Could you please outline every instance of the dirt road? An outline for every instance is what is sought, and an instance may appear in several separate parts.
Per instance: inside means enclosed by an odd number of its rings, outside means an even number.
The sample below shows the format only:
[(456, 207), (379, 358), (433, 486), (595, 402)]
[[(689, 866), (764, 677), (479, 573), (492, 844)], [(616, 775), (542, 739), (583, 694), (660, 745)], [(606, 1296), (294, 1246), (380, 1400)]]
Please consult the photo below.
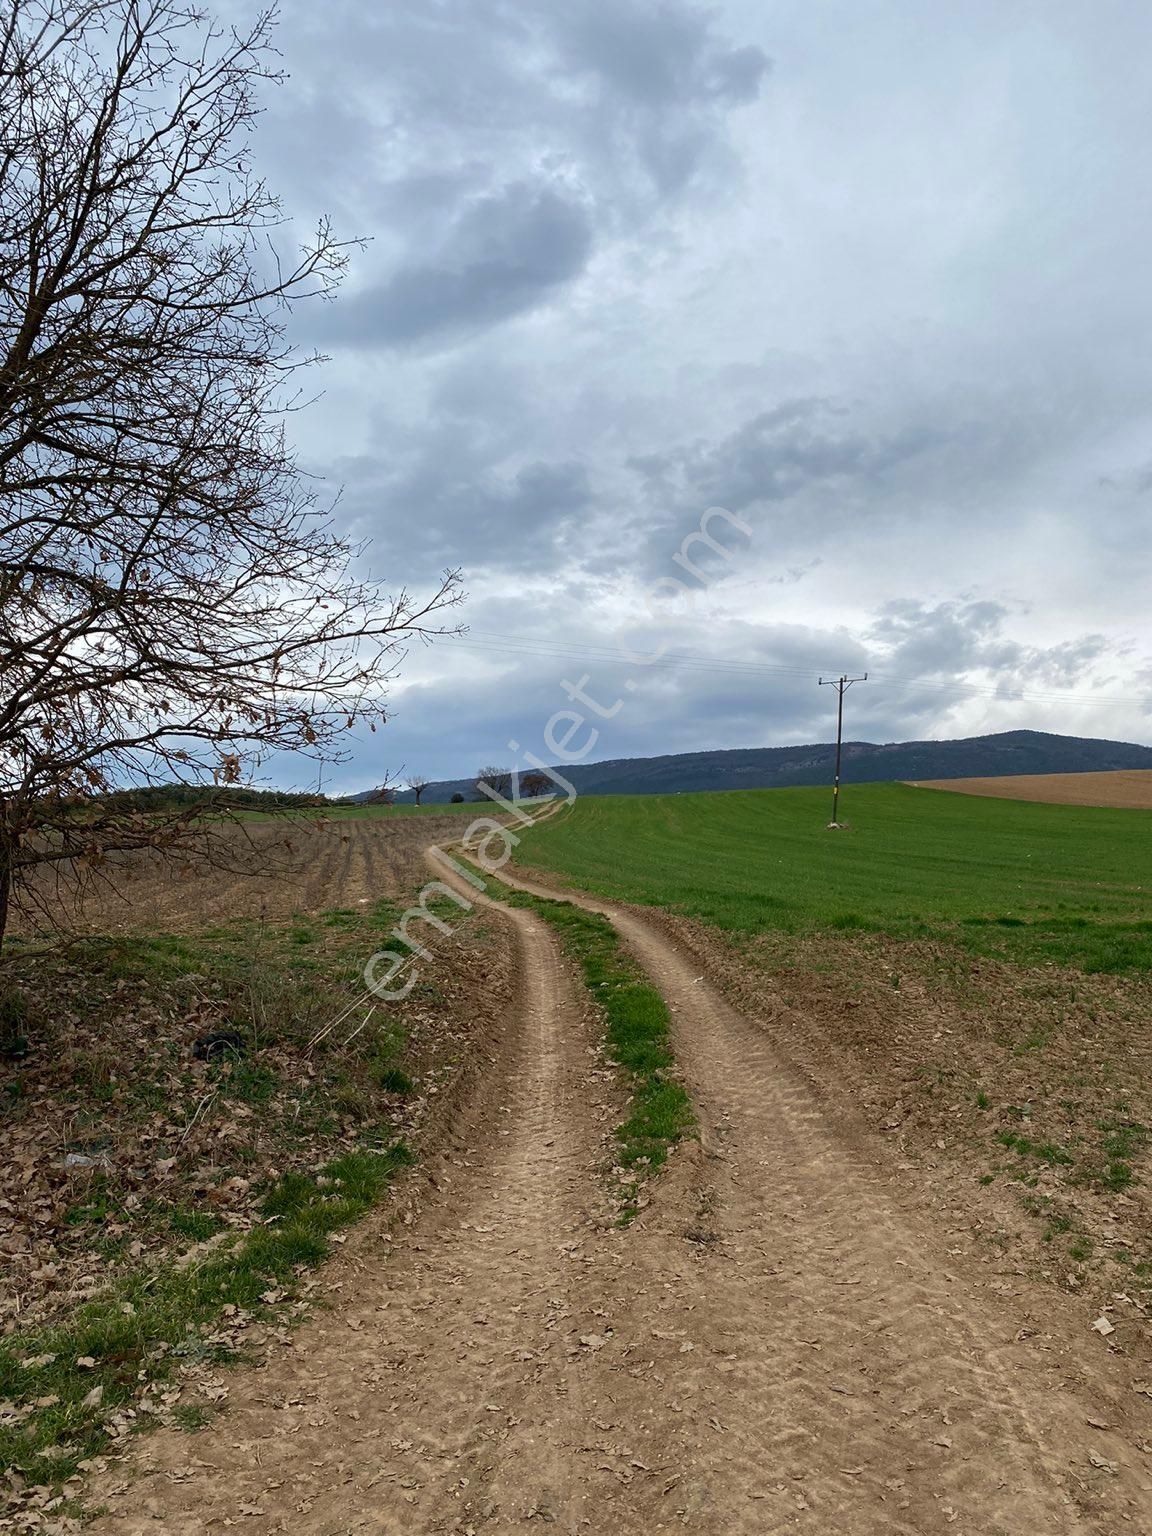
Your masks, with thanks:
[(231, 1411), (196, 1438), (165, 1432), (139, 1443), (135, 1473), (94, 1529), (103, 1534), (221, 1531), (316, 1533), (485, 1532), (538, 1522), (572, 1533), (809, 1531), (819, 1536), (952, 1532), (975, 1536), (1137, 1531), (1152, 1528), (1149, 1459), (1137, 1446), (1112, 1360), (1073, 1305), (1016, 1279), (990, 1297), (987, 1272), (948, 1252), (850, 1127), (828, 1126), (804, 1087), (786, 1076), (754, 1022), (735, 1013), (667, 937), (632, 912), (611, 914), (674, 1009), (676, 1047), (702, 1121), (702, 1142), (677, 1153), (636, 1225), (623, 1232), (606, 1225), (599, 1172), (620, 1104), (581, 991), (541, 922), (523, 911), (506, 913), (520, 958), (520, 997), (486, 1090), (466, 1113), (413, 1225), (367, 1224), (329, 1275), (332, 1304), (263, 1370), (230, 1377)]

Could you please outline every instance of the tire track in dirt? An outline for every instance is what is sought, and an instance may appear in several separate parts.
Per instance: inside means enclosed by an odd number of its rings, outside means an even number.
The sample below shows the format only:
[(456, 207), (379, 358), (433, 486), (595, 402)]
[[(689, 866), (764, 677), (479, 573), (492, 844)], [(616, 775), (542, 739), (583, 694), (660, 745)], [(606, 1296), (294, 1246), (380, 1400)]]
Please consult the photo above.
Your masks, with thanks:
[[(606, 1078), (569, 975), (545, 926), (525, 913), (509, 913), (521, 959), (521, 991), (495, 1093), (467, 1138), (485, 1141), (434, 1180), (449, 1191), (386, 1259), (382, 1242), (343, 1288), (338, 1316), (305, 1326), (293, 1347), (263, 1370), (234, 1379), (228, 1417), (193, 1441), (167, 1430), (149, 1439), (138, 1456), (145, 1473), (131, 1486), (130, 1507), (95, 1524), (95, 1531), (205, 1533), (242, 1514), (246, 1532), (454, 1530), (463, 1504), (473, 1505), (499, 1458), (500, 1446), (521, 1423), (521, 1402), (551, 1370), (533, 1462), (518, 1464), (516, 1482), (500, 1495), (547, 1510), (567, 1483), (546, 1455), (556, 1376), (550, 1357), (568, 1355), (576, 1289), (583, 1269), (579, 1249), (599, 1203), (592, 1171), (601, 1157), (601, 1122), (614, 1113), (602, 1100)], [(561, 1406), (569, 1413), (576, 1396), (564, 1391)]]
[[(829, 1128), (808, 1090), (782, 1068), (765, 1036), (729, 1006), (660, 930), (632, 912), (566, 890), (562, 897), (608, 915), (670, 1003), (676, 1022), (676, 1049), (701, 1117), (711, 1188), (701, 1192), (722, 1261), (711, 1265), (699, 1302), (716, 1335), (740, 1341), (715, 1404), (725, 1432), (723, 1480), (705, 1470), (696, 1494), (717, 1529), (734, 1532), (802, 1529), (866, 1536), (892, 1531), (1024, 1532), (1128, 1529), (1152, 1507), (1148, 1476), (1117, 1438), (1098, 1448), (1117, 1470), (1091, 1466), (1085, 1425), (1096, 1405), (1064, 1387), (1059, 1371), (1047, 1372), (1019, 1339), (1033, 1319), (1008, 1306), (992, 1307), (935, 1247), (935, 1234), (906, 1218), (883, 1179)], [(1098, 1357), (1080, 1349), (1082, 1376), (1101, 1378)], [(510, 880), (540, 895), (557, 896), (526, 881)]]
[(906, 1220), (890, 1187), (823, 1118), (803, 1084), (780, 1070), (765, 1036), (721, 1000), (675, 947), (640, 918), (587, 899), (610, 915), (671, 1003), (679, 1051), (702, 1119), (702, 1146), (680, 1147), (661, 1176), (653, 1202), (626, 1232), (605, 1226), (600, 1177), (607, 1129), (620, 1120), (619, 1090), (598, 1054), (584, 995), (543, 922), (527, 911), (499, 909), (515, 942), (521, 982), (505, 1042), (414, 1224), (390, 1234), (385, 1219), (367, 1223), (328, 1276), (333, 1309), (303, 1328), (263, 1371), (229, 1376), (231, 1411), (193, 1439), (166, 1430), (142, 1443), (133, 1458), (144, 1471), (94, 1530), (100, 1536), (217, 1532), (230, 1521), (252, 1535), (497, 1531), (539, 1522), (562, 1532), (638, 1536), (684, 1528), (730, 1536), (804, 1530), (815, 1536), (1022, 1536), (1142, 1530), (1139, 1476), (1109, 1440), (1094, 1440), (1118, 1469), (1092, 1472), (1083, 1453), (1084, 1406), (1064, 1384), (1064, 1362), (1045, 1371), (1018, 1340), (1018, 1310), (989, 1308), (934, 1247), (934, 1233)]

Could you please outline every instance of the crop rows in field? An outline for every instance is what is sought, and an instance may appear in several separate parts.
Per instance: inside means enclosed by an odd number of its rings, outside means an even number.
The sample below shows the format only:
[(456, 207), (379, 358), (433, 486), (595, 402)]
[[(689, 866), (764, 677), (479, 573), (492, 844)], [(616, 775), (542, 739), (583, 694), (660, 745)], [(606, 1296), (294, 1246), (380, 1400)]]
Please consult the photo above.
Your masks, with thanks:
[(94, 869), (47, 866), (33, 886), (34, 911), (18, 925), (91, 933), (142, 931), (179, 932), (240, 916), (276, 921), (301, 913), (360, 906), (409, 892), (426, 878), (423, 849), (439, 838), (448, 841), (460, 835), (458, 816), (366, 814), (306, 821), (259, 820), (221, 826), (212, 833), (212, 859), (163, 857), (149, 852), (110, 856), (105, 866)]

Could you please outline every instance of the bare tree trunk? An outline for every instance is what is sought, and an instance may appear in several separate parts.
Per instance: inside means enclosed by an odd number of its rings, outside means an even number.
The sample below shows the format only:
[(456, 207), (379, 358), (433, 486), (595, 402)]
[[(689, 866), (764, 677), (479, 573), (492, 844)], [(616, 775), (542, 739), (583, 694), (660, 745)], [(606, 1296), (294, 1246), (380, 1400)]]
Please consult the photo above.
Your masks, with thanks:
[(2, 951), (10, 910), (10, 899), (13, 877), (13, 869), (17, 845), (17, 841), (5, 822), (0, 822), (0, 953)]

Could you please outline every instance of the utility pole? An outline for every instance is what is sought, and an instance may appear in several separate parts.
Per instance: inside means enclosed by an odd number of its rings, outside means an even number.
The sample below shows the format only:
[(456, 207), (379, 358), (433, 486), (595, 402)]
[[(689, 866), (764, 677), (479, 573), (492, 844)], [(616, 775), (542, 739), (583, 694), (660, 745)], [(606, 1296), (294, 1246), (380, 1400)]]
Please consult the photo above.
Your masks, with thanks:
[(843, 675), (837, 679), (819, 679), (819, 686), (834, 686), (838, 693), (837, 731), (832, 819), (829, 825), (834, 828), (839, 826), (838, 811), (840, 788), (843, 727), (844, 695), (848, 688), (855, 683), (868, 681), (868, 673), (860, 677), (851, 678)]

